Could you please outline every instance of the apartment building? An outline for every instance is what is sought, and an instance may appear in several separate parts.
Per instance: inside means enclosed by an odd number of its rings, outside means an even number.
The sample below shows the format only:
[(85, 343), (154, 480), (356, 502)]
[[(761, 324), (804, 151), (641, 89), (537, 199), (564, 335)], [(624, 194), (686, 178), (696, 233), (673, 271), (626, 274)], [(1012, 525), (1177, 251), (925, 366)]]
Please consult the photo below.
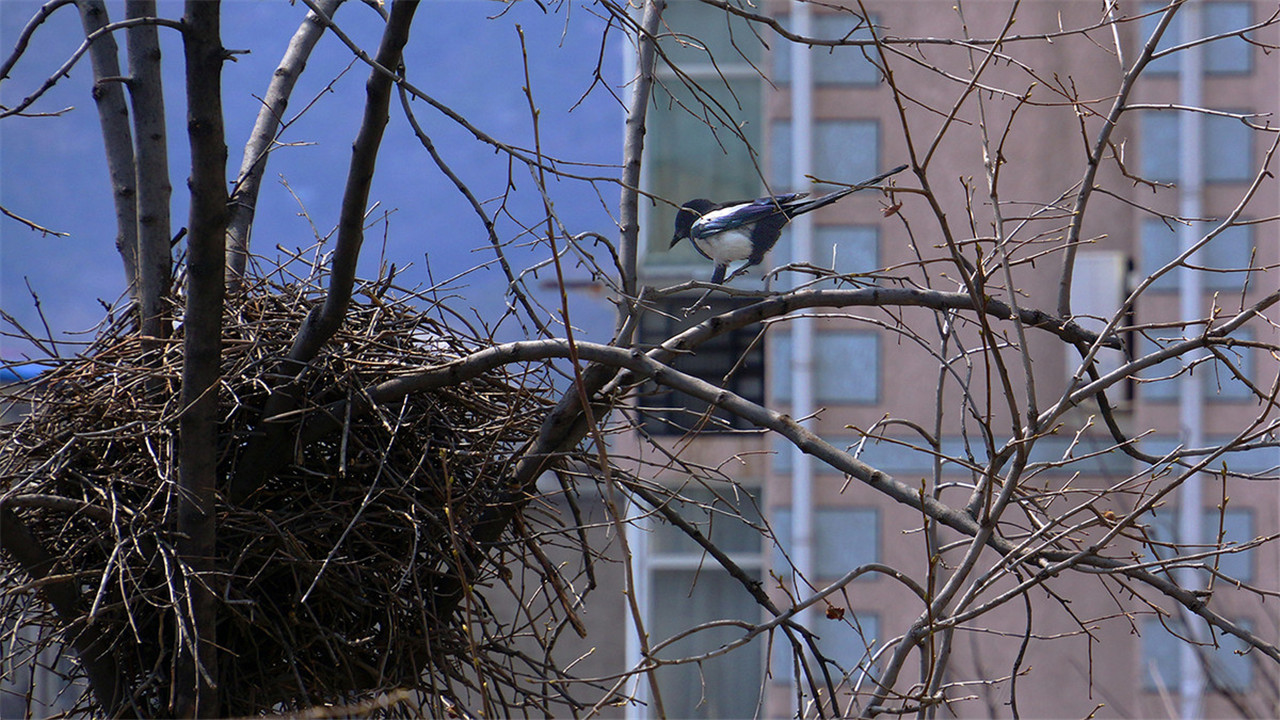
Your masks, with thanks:
[[(694, 197), (743, 198), (798, 189), (811, 177), (850, 184), (910, 160), (903, 116), (917, 151), (929, 149), (928, 174), (941, 211), (951, 219), (973, 217), (969, 238), (991, 233), (979, 124), (986, 123), (999, 145), (1003, 211), (1025, 211), (1009, 221), (1026, 253), (1045, 250), (1042, 261), (1017, 266), (1015, 281), (1023, 307), (1055, 310), (1066, 212), (1057, 212), (1078, 186), (1100, 117), (1079, 114), (1066, 96), (1105, 114), (1123, 74), (1155, 26), (1162, 3), (1120, 2), (1111, 10), (1128, 21), (1096, 28), (1085, 38), (1054, 33), (1100, 23), (1103, 4), (1093, 2), (1021, 3), (1011, 29), (1012, 3), (929, 1), (811, 4), (807, 18), (792, 18), (793, 3), (765, 3), (754, 9), (803, 34), (835, 40), (872, 37), (859, 15), (864, 5), (880, 37), (956, 38), (965, 22), (972, 38), (1050, 36), (1009, 45), (1009, 57), (986, 58), (987, 44), (920, 43), (887, 58), (899, 95), (885, 81), (875, 49), (817, 46), (800, 59), (780, 37), (705, 3), (671, 0), (666, 11), (667, 53), (683, 74), (664, 68), (647, 135), (646, 190), (677, 202)], [(1076, 314), (1110, 317), (1139, 282), (1177, 257), (1188, 232), (1201, 237), (1236, 208), (1261, 167), (1271, 135), (1250, 129), (1237, 115), (1276, 113), (1280, 100), (1278, 65), (1262, 46), (1278, 36), (1274, 25), (1252, 35), (1257, 45), (1233, 36), (1200, 45), (1193, 65), (1174, 54), (1149, 66), (1122, 118), (1098, 177), (1109, 192), (1089, 209), (1071, 297)], [(1002, 678), (952, 689), (943, 713), (964, 717), (1010, 716), (1010, 685), (1022, 717), (1268, 716), (1279, 711), (1275, 663), (1242, 653), (1231, 637), (1200, 653), (1199, 671), (1182, 661), (1177, 618), (1163, 623), (1140, 600), (1098, 586), (1063, 601), (1043, 592), (993, 612), (982, 632), (960, 632), (950, 646), (952, 679)], [(733, 332), (675, 365), (806, 422), (820, 437), (903, 481), (941, 478), (940, 498), (961, 505), (974, 479), (966, 467), (939, 457), (987, 459), (955, 388), (938, 395), (940, 359), (911, 341), (941, 321), (932, 311), (857, 309)], [(741, 568), (757, 576), (785, 608), (795, 563), (818, 588), (869, 562), (922, 574), (931, 558), (919, 513), (799, 454), (790, 444), (674, 393), (654, 390), (634, 452), (642, 459), (668, 453), (691, 467), (714, 468), (752, 494), (721, 493), (715, 502), (736, 505), (748, 519), (767, 518), (779, 542), (725, 518), (704, 518)], [(791, 225), (761, 271), (799, 262), (845, 275), (881, 271), (908, 284), (928, 273), (936, 289), (950, 259), (920, 194), (861, 192)], [(1275, 265), (1279, 241), (1275, 222), (1280, 200), (1272, 182), (1195, 257), (1203, 272), (1163, 274), (1138, 296), (1130, 321), (1161, 326), (1128, 336), (1133, 355), (1185, 334), (1176, 324), (1185, 304), (1241, 307), (1275, 289), (1276, 271), (1239, 271)], [(1151, 453), (1224, 441), (1259, 414), (1258, 402), (1225, 363), (1209, 364), (1189, 392), (1173, 361), (1151, 368), (1112, 396), (1118, 422)], [(700, 622), (736, 617), (759, 620), (760, 609), (697, 545), (656, 519), (631, 537), (647, 631), (654, 642)], [(673, 717), (793, 716), (794, 679), (786, 646), (761, 639), (756, 649), (662, 670), (664, 712)], [(882, 648), (918, 618), (922, 608), (889, 576), (867, 573), (830, 600), (844, 616), (829, 623), (810, 611), (825, 648), (854, 680), (883, 666)], [(1250, 482), (1202, 482), (1203, 536), (1241, 544), (1280, 528), (1279, 450), (1264, 448), (1230, 457), (1231, 470), (1257, 474)], [(1072, 457), (1036, 476), (1045, 487), (1109, 488), (1140, 471), (1133, 459), (1115, 450), (1093, 409), (1081, 407), (1069, 417), (1065, 431), (1036, 445), (1036, 458)], [(646, 217), (643, 281), (657, 287), (710, 276), (711, 266), (686, 243), (668, 249), (673, 207), (658, 205)], [(1274, 3), (1214, 0), (1184, 10), (1166, 33), (1161, 49), (1265, 21)], [(1054, 337), (1028, 337), (1042, 392), (1062, 393), (1080, 358)], [(1219, 571), (1244, 583), (1276, 588), (1280, 562), (1273, 544), (1221, 556)], [(711, 312), (684, 309), (696, 296), (671, 298), (641, 326), (641, 342), (657, 342)], [(1244, 626), (1280, 633), (1277, 612), (1245, 592), (1220, 601)], [(1230, 359), (1243, 376), (1267, 384), (1275, 378), (1275, 357), (1247, 346)], [(1163, 504), (1142, 524), (1152, 538), (1177, 538), (1180, 495)], [(681, 641), (671, 654), (713, 650), (737, 635), (730, 626)], [(678, 463), (656, 462), (648, 477), (680, 488), (689, 481)], [(972, 68), (985, 62), (982, 117), (975, 97), (959, 103)], [(781, 272), (767, 281), (774, 290), (813, 280), (815, 273)], [(1190, 104), (1221, 110), (1189, 124), (1173, 107)], [(1275, 326), (1251, 322), (1244, 337), (1276, 342)], [(1207, 218), (1184, 230), (1154, 213)], [(733, 282), (740, 289), (762, 289), (762, 271)], [(712, 295), (717, 312), (749, 300)], [(1025, 631), (1033, 613), (1035, 643), (1008, 642)], [(928, 446), (938, 402), (951, 403)], [(823, 280), (817, 287), (855, 287), (857, 278)], [(955, 125), (935, 147), (928, 140), (947, 122)], [(1153, 183), (1122, 180), (1118, 166)], [(909, 173), (895, 179), (903, 187), (920, 187)], [(996, 396), (977, 378), (975, 397)], [(630, 716), (649, 716), (653, 708), (633, 707)], [(640, 658), (633, 638), (627, 660)], [(864, 284), (894, 285), (882, 276)]]

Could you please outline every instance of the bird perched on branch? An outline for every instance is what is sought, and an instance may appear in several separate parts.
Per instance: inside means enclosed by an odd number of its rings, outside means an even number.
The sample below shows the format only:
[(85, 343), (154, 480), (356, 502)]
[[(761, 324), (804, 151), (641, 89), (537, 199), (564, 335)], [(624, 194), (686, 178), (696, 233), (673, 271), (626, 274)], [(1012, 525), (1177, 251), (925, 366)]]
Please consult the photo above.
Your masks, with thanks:
[[(856, 191), (875, 186), (885, 179), (906, 169), (908, 165), (902, 165), (866, 181), (813, 199), (808, 199), (808, 193), (794, 193), (762, 197), (754, 200), (720, 203), (701, 198), (685, 202), (676, 215), (674, 236), (671, 242), (672, 248), (682, 239), (689, 239), (700, 254), (716, 264), (711, 283), (722, 284), (763, 261), (765, 254), (777, 243), (782, 229), (792, 218), (831, 204)], [(728, 264), (741, 260), (747, 261), (726, 279)]]

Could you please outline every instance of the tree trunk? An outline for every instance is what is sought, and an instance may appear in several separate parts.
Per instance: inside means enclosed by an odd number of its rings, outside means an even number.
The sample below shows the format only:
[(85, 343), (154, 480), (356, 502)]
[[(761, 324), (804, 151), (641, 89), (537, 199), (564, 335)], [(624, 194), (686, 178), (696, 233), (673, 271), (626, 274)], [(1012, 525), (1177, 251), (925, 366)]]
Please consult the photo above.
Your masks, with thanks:
[(211, 0), (188, 0), (184, 19), (188, 126), (192, 163), (188, 252), (187, 305), (184, 320), (184, 356), (179, 450), (178, 549), (184, 568), (182, 580), (187, 606), (177, 610), (179, 644), (172, 690), (174, 715), (185, 717), (218, 716), (215, 567), (218, 398), (224, 282), (224, 240), (227, 217), (226, 162), (221, 100), (221, 69), (225, 54), (220, 42), (220, 4)]

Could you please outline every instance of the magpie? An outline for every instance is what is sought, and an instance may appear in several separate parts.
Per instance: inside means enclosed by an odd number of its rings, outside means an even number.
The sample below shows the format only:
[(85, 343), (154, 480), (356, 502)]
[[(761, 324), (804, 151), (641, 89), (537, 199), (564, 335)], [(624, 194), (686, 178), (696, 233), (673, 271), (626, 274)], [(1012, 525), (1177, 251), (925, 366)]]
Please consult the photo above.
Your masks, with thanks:
[(746, 260), (727, 280), (731, 279), (763, 261), (765, 255), (777, 242), (784, 226), (795, 217), (831, 204), (856, 191), (875, 186), (885, 179), (906, 169), (908, 165), (901, 165), (880, 175), (850, 187), (812, 199), (806, 199), (809, 193), (793, 193), (762, 197), (751, 201), (719, 203), (703, 198), (691, 200), (682, 205), (675, 218), (675, 233), (670, 246), (674, 247), (680, 240), (689, 238), (698, 253), (716, 263), (711, 282), (717, 284), (725, 283), (728, 266), (731, 262)]

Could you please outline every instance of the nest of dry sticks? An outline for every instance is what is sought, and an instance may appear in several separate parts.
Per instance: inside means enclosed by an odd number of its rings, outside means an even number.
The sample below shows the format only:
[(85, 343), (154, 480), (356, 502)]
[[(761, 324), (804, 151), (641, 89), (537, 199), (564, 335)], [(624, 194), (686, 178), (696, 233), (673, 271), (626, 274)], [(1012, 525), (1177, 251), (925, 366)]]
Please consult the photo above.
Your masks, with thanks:
[[(458, 619), (435, 616), (432, 589), (455, 569), (469, 542), (470, 523), (502, 503), (519, 503), (502, 484), (519, 446), (535, 433), (552, 388), (547, 369), (534, 366), (503, 369), (342, 419), (340, 431), (295, 449), (291, 464), (269, 478), (243, 507), (219, 503), (217, 576), (208, 579), (220, 601), (217, 634), (221, 655), (219, 690), (226, 713), (245, 714), (359, 700), (393, 688), (419, 688), (446, 702), (482, 685), (483, 653)], [(178, 626), (187, 617), (181, 585), (191, 578), (175, 552), (177, 401), (181, 372), (181, 329), (158, 350), (139, 341), (125, 321), (108, 328), (88, 351), (45, 373), (22, 392), (32, 411), (22, 422), (1, 428), (0, 487), (6, 504), (59, 563), (59, 572), (75, 578), (86, 619), (110, 637), (114, 663), (141, 715), (162, 714)], [(416, 295), (378, 296), (376, 283), (359, 293), (339, 334), (301, 376), (305, 406), (319, 413), (392, 376), (448, 362), (488, 344), (488, 339), (444, 323), (448, 311)], [(231, 477), (294, 332), (320, 297), (318, 288), (305, 284), (262, 286), (228, 302), (221, 388), (221, 478)], [(6, 578), (0, 615), (67, 631), (32, 598), (33, 587), (7, 555), (1, 560)], [(499, 563), (523, 564), (530, 544), (555, 536), (525, 514), (504, 535), (509, 554)], [(499, 573), (471, 567), (476, 588), (510, 586), (512, 574), (541, 576), (548, 564), (531, 562)], [(67, 636), (47, 635), (37, 643), (69, 641)], [(16, 635), (9, 635), (10, 650), (22, 650)]]

